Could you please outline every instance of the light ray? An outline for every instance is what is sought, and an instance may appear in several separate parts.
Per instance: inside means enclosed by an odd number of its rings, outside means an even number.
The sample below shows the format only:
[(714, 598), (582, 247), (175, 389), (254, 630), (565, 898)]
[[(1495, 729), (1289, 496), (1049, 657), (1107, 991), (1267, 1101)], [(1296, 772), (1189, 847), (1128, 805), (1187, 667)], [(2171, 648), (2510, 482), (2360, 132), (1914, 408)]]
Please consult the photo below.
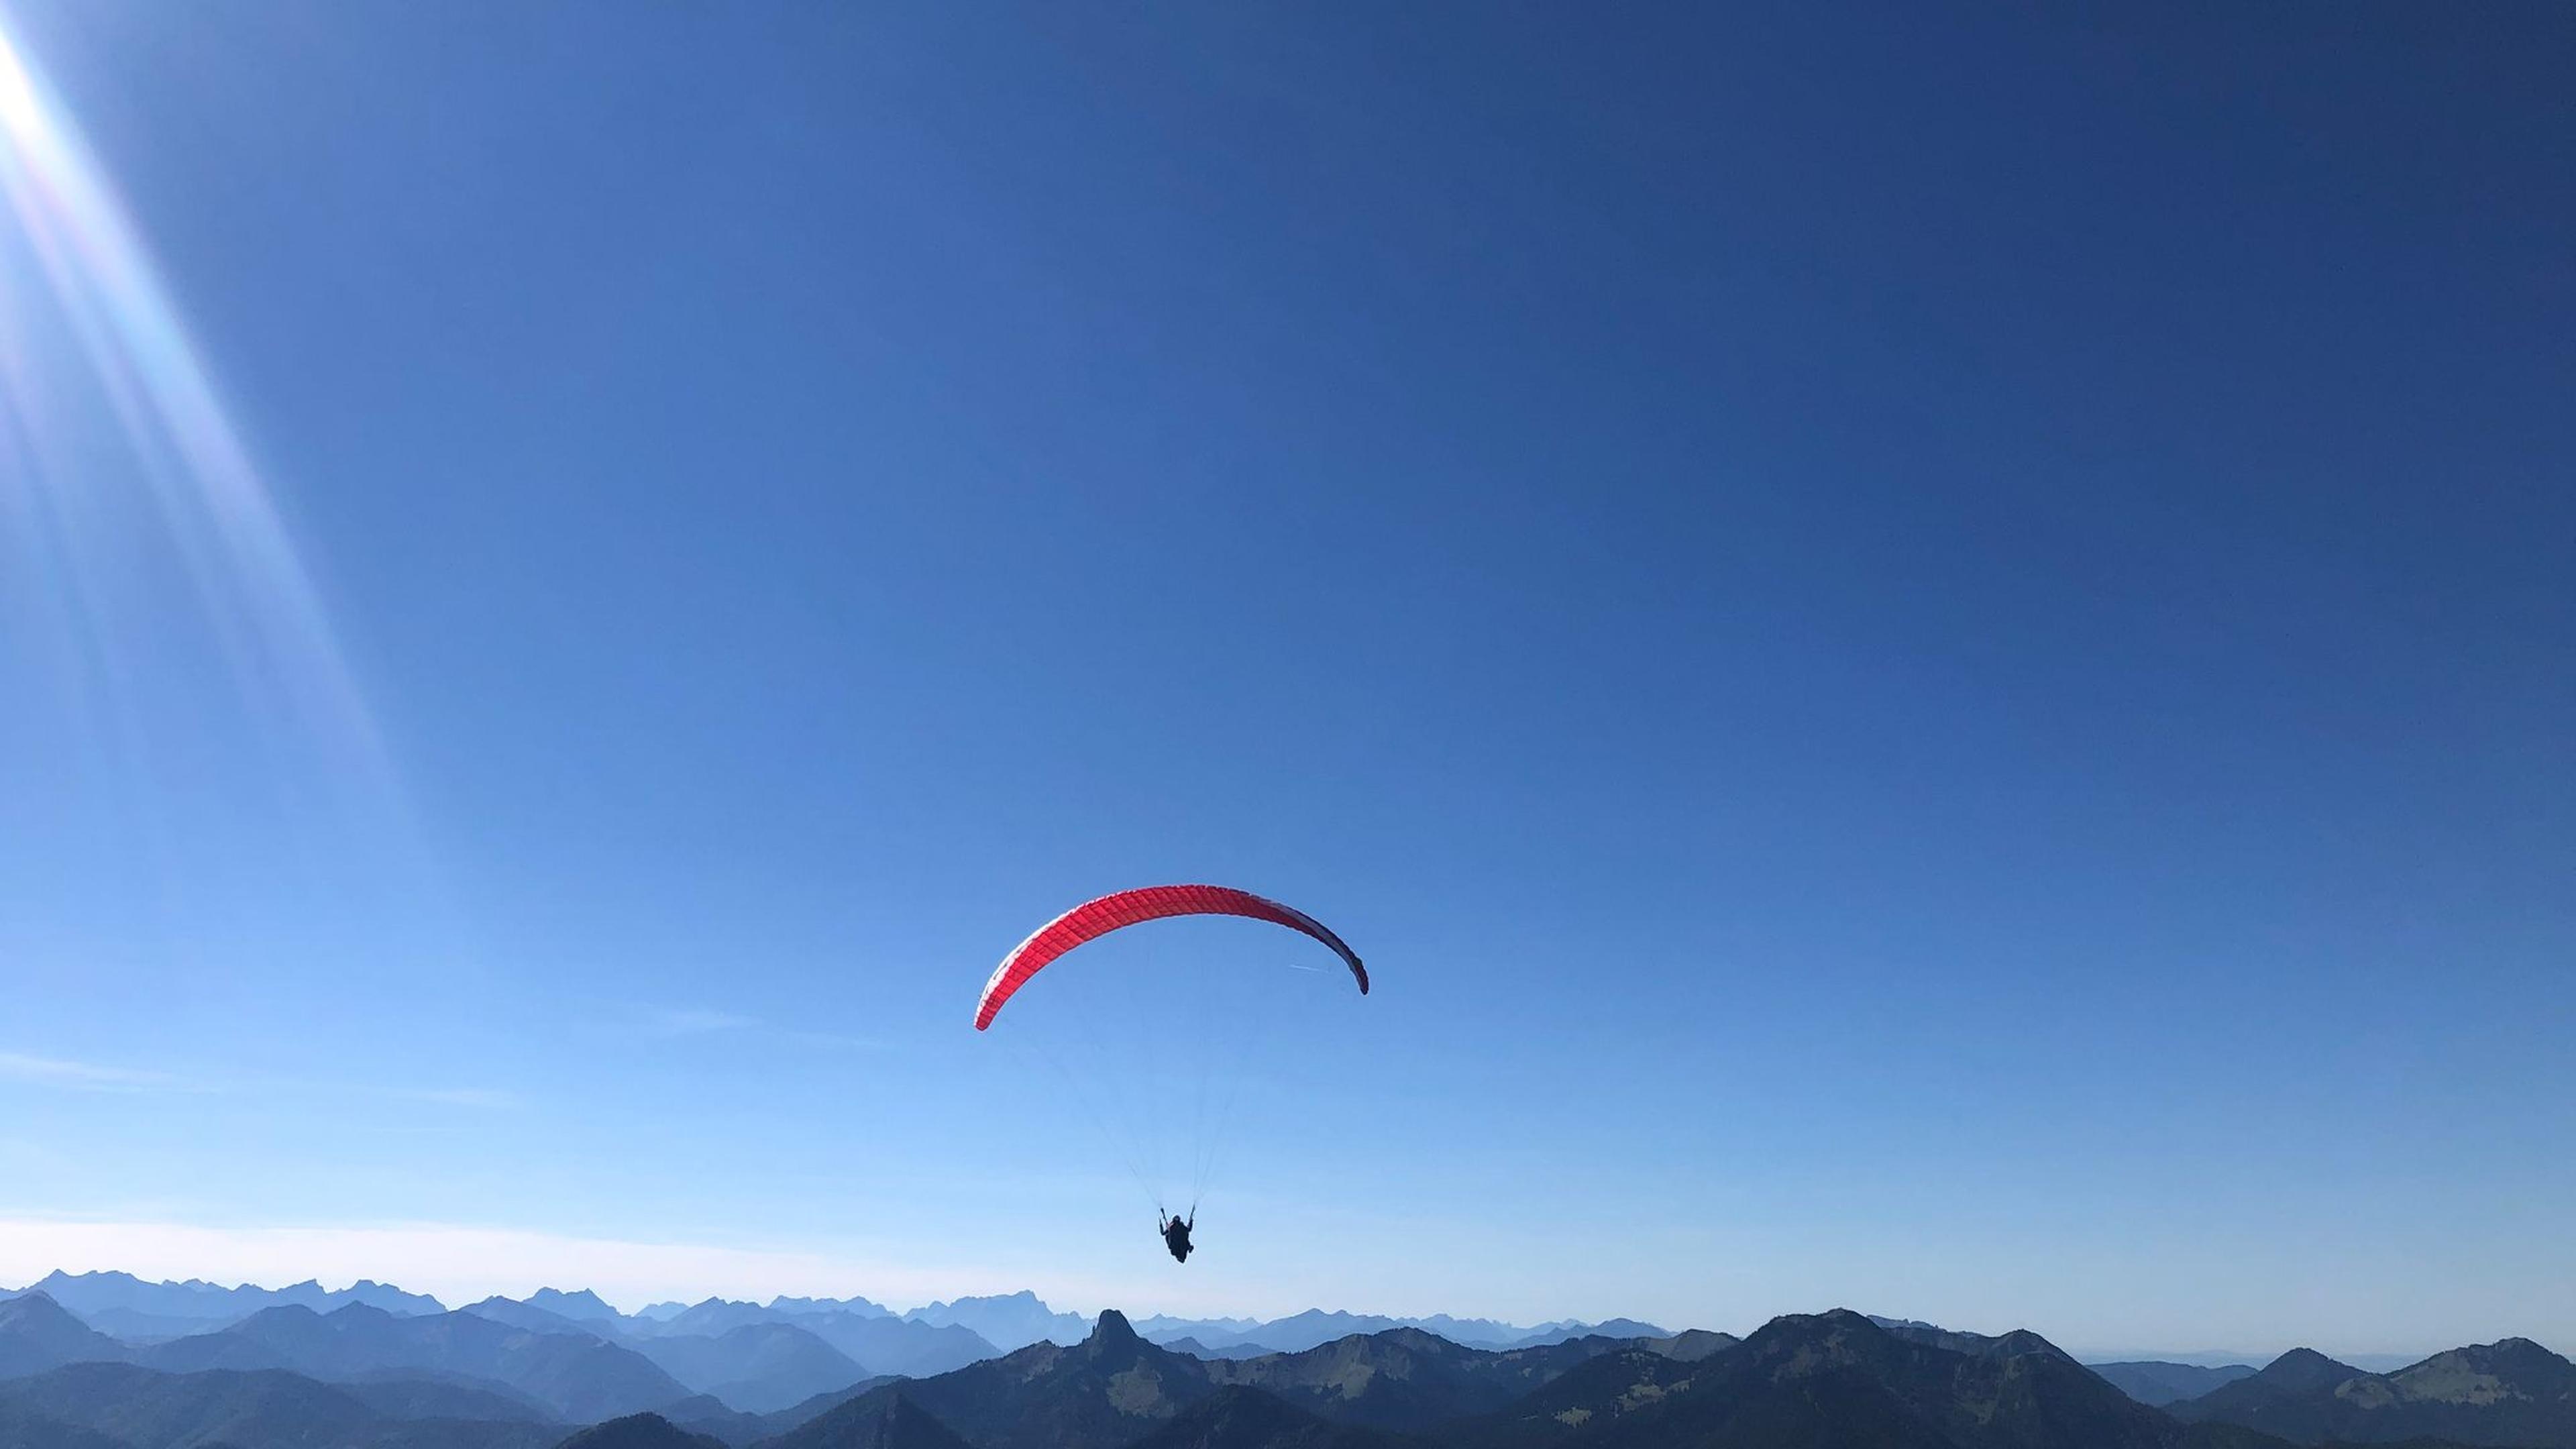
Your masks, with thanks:
[[(207, 628), (221, 645), (244, 704), (271, 729), (270, 748), (292, 758), (326, 760), (332, 786), (402, 814), (380, 730), (358, 689), (317, 588), (137, 232), (73, 125), (0, 26), (0, 197), (66, 329), (89, 364), (87, 376), (118, 425), (164, 538), (187, 570)], [(40, 435), (59, 388), (36, 394), (26, 296), (14, 295), (0, 314), (0, 417), (15, 413), (14, 426), (0, 427), (17, 484), (0, 497), (53, 524), (55, 560), (35, 560), (25, 572), (61, 579), (60, 609), (107, 633), (81, 598), (97, 591), (90, 574), (119, 542), (82, 531), (115, 509), (84, 506), (79, 493), (113, 487), (95, 468), (49, 465)], [(94, 639), (91, 656), (113, 653), (118, 640)], [(22, 277), (0, 275), (0, 289), (20, 295)]]

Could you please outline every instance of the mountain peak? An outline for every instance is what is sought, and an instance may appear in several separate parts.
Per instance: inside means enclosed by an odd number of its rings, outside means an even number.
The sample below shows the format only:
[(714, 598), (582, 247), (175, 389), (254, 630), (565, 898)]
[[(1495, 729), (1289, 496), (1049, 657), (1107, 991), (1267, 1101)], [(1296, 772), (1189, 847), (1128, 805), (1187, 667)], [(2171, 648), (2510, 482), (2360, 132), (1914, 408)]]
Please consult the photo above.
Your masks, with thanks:
[(140, 1286), (141, 1280), (121, 1270), (91, 1270), (76, 1275), (57, 1268), (32, 1287), (40, 1288), (72, 1284), (93, 1283)]
[(2486, 1344), (2467, 1345), (2437, 1354), (2387, 1376), (2409, 1398), (2438, 1402), (2487, 1403), (2507, 1398), (2565, 1399), (2576, 1391), (2576, 1365), (2529, 1339), (2513, 1337)]
[(1884, 1339), (1889, 1331), (1869, 1316), (1847, 1308), (1832, 1308), (1816, 1314), (1786, 1314), (1777, 1316), (1764, 1325), (1761, 1332), (1782, 1336), (1796, 1337), (1808, 1334), (1860, 1334), (1866, 1337)]
[(2533, 1340), (2518, 1336), (2501, 1339), (2492, 1343), (2469, 1345), (2458, 1351), (2484, 1362), (2503, 1364), (2544, 1365), (2566, 1365), (2568, 1360)]
[(524, 1300), (527, 1305), (577, 1319), (616, 1318), (616, 1311), (591, 1290), (586, 1288), (567, 1292), (544, 1286)]
[(1103, 1347), (1120, 1346), (1141, 1341), (1126, 1317), (1116, 1309), (1105, 1309), (1100, 1313), (1088, 1342)]
[[(768, 1306), (773, 1311), (785, 1313), (850, 1313), (867, 1318), (895, 1316), (882, 1305), (863, 1297), (855, 1296), (847, 1298), (809, 1297), (780, 1295), (773, 1297)], [(649, 1308), (637, 1316), (650, 1316), (654, 1311)]]
[(2261, 1369), (2255, 1377), (2264, 1382), (2286, 1388), (2328, 1387), (2362, 1375), (2363, 1371), (2311, 1349), (2300, 1347), (2285, 1352)]
[(0, 1302), (0, 1329), (14, 1333), (73, 1333), (77, 1336), (93, 1336), (93, 1330), (73, 1312), (54, 1301), (54, 1294), (29, 1289), (16, 1297)]

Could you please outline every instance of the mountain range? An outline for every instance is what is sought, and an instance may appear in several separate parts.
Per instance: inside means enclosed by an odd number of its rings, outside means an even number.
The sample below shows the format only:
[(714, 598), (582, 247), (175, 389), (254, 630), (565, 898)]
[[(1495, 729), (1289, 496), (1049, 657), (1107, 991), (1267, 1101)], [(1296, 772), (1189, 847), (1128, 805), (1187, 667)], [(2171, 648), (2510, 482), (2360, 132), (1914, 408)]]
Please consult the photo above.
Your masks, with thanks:
[[(1355, 1314), (1339, 1311), (1311, 1310), (1276, 1320), (1147, 1318), (1134, 1326), (1141, 1337), (1167, 1347), (1187, 1345), (1207, 1356), (1235, 1358), (1271, 1353), (1298, 1352), (1356, 1334), (1375, 1334), (1397, 1329), (1418, 1329), (1467, 1347), (1496, 1350), (1540, 1346), (1586, 1336), (1624, 1337), (1663, 1336), (1667, 1330), (1634, 1320), (1614, 1319), (1597, 1325), (1570, 1320), (1523, 1328), (1486, 1319), (1458, 1319), (1443, 1314), (1421, 1319)], [(1064, 1343), (1079, 1338), (1089, 1324), (1076, 1318)]]
[(773, 1442), (776, 1449), (835, 1449), (851, 1440), (851, 1425), (876, 1422), (897, 1399), (920, 1409), (979, 1449), (1046, 1449), (1080, 1445), (1123, 1446), (1227, 1389), (1240, 1407), (1251, 1393), (1295, 1412), (1279, 1421), (1303, 1426), (1309, 1419), (1357, 1429), (1417, 1431), (1500, 1408), (1585, 1360), (1620, 1347), (1620, 1341), (1592, 1338), (1503, 1352), (1468, 1348), (1412, 1327), (1353, 1335), (1298, 1353), (1237, 1360), (1203, 1360), (1153, 1344), (1115, 1311), (1103, 1313), (1089, 1336), (1070, 1348), (1045, 1341), (947, 1375), (889, 1384), (861, 1395)]
[[(1031, 1292), (961, 1297), (900, 1312), (865, 1298), (775, 1297), (766, 1304), (711, 1298), (695, 1304), (658, 1303), (629, 1315), (589, 1291), (547, 1288), (517, 1300), (495, 1296), (467, 1306), (467, 1311), (541, 1331), (584, 1330), (627, 1343), (673, 1334), (714, 1336), (752, 1323), (785, 1322), (802, 1327), (873, 1371), (923, 1376), (1042, 1341), (1072, 1344), (1090, 1332), (1090, 1318), (1053, 1309)], [(248, 1285), (229, 1288), (199, 1281), (151, 1283), (120, 1272), (55, 1273), (23, 1290), (0, 1290), (0, 1298), (41, 1291), (94, 1327), (136, 1344), (220, 1330), (268, 1307), (302, 1306), (324, 1313), (355, 1303), (407, 1317), (448, 1312), (439, 1299), (364, 1280), (335, 1292), (310, 1281), (275, 1291)], [(1309, 1348), (1348, 1335), (1412, 1326), (1470, 1347), (1498, 1349), (1536, 1345), (1591, 1334), (1634, 1336), (1664, 1333), (1653, 1325), (1622, 1319), (1596, 1324), (1567, 1320), (1525, 1327), (1483, 1318), (1397, 1317), (1310, 1310), (1281, 1319), (1184, 1319), (1155, 1316), (1137, 1323), (1142, 1336), (1165, 1345), (1183, 1340), (1213, 1356), (1239, 1357)]]
[[(396, 1314), (432, 1314), (445, 1311), (439, 1300), (363, 1279), (342, 1290), (328, 1291), (312, 1280), (273, 1290), (247, 1285), (228, 1287), (193, 1279), (183, 1282), (147, 1282), (122, 1272), (95, 1272), (73, 1275), (58, 1270), (17, 1293), (42, 1293), (77, 1313), (93, 1327), (134, 1343), (219, 1329), (270, 1307), (295, 1306), (326, 1312), (351, 1304), (361, 1304)], [(0, 1289), (0, 1297), (18, 1296)]]
[(2446, 1439), (2466, 1444), (2531, 1446), (2535, 1449), (2576, 1449), (2576, 1365), (2526, 1338), (2450, 1349), (2390, 1374), (2369, 1373), (2308, 1350), (2292, 1350), (2258, 1372), (2171, 1407), (2178, 1419), (2246, 1425), (2297, 1443), (2391, 1443), (2417, 1439)]
[[(2384, 1374), (2297, 1349), (2259, 1369), (2138, 1360), (2087, 1366), (2027, 1330), (1988, 1335), (1843, 1311), (1775, 1318), (1747, 1337), (1621, 1321), (1519, 1329), (1485, 1320), (1398, 1320), (1319, 1312), (1274, 1321), (1145, 1319), (1152, 1333), (1109, 1311), (1077, 1333), (1033, 1294), (964, 1299), (899, 1314), (863, 1299), (776, 1298), (764, 1306), (716, 1299), (625, 1315), (589, 1292), (551, 1290), (454, 1309), (378, 1284), (268, 1292), (85, 1275), (48, 1278), (91, 1306), (76, 1313), (41, 1284), (0, 1300), (0, 1449), (1064, 1449), (1943, 1449), (2271, 1449), (2327, 1444), (2576, 1449), (2576, 1365), (2523, 1338), (2452, 1349)], [(926, 1368), (890, 1374), (851, 1349), (866, 1335), (925, 1354)], [(214, 1303), (265, 1304), (214, 1329), (174, 1335), (158, 1331)], [(1292, 1351), (1254, 1351), (1253, 1333), (1313, 1342)], [(970, 1323), (1033, 1340), (999, 1353)], [(101, 1328), (142, 1314), (156, 1332), (127, 1338)], [(973, 1343), (968, 1360), (943, 1363), (929, 1348)]]

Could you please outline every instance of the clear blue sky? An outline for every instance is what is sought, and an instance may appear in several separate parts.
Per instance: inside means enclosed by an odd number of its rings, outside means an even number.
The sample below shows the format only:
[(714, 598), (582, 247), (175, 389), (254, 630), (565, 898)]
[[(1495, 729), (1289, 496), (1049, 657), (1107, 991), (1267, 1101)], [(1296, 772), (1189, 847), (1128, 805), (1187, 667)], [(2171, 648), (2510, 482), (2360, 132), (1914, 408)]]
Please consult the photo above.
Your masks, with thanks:
[[(1729, 1328), (1838, 1303), (2091, 1346), (2400, 1349), (2523, 1333), (2576, 1350), (2565, 1205), (2576, 1198), (2576, 191), (2576, 21), (2565, 8), (2143, 6), (2077, 17), (1949, 7), (1172, 7), (1079, 17), (1035, 7), (5, 0), (35, 98), (0, 88), (11, 203), (0, 240), (0, 1122), (1, 1282), (53, 1266), (391, 1278), (454, 1295), (585, 1275), (615, 1298), (786, 1290), (914, 1299), (1028, 1285), (1071, 1307), (1632, 1315)], [(1326, 917), (1372, 960), (1380, 991), (1346, 1001), (1284, 932), (1191, 923), (1101, 951), (1098, 983), (1219, 969), (1246, 1100), (1199, 1260), (1162, 1260), (1131, 1182), (1039, 1064), (966, 1024), (992, 961), (1050, 913), (1099, 890), (1192, 878), (1248, 885)], [(1184, 1012), (1146, 1004), (1124, 1029), (1197, 1044)]]

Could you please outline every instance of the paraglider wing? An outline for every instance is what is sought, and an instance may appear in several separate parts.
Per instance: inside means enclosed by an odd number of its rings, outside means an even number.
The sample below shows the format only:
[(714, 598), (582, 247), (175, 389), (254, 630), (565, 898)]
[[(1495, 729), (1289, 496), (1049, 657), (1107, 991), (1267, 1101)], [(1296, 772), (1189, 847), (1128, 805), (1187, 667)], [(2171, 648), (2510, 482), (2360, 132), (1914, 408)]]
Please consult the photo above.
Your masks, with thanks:
[(1185, 884), (1147, 887), (1114, 893), (1079, 905), (1044, 925), (1005, 957), (984, 986), (976, 1009), (975, 1028), (987, 1029), (1005, 1003), (1034, 974), (1070, 950), (1107, 933), (1143, 922), (1181, 915), (1231, 915), (1272, 922), (1314, 938), (1338, 954), (1348, 966), (1363, 995), (1369, 991), (1368, 975), (1359, 957), (1337, 935), (1301, 911), (1251, 893), (1222, 886)]

